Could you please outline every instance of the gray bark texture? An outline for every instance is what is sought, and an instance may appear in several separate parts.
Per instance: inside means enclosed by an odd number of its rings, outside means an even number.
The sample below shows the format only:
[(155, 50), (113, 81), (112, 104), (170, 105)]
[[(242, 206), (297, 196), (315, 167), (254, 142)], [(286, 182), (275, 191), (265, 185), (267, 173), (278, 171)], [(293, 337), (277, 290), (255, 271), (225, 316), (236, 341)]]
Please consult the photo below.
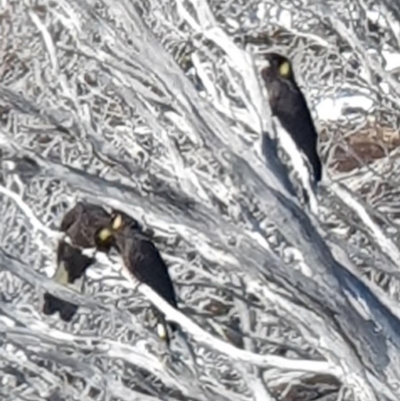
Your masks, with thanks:
[[(339, 0), (208, 0), (2, 0), (0, 4), (0, 400), (153, 401), (157, 400), (224, 401), (400, 401), (400, 296), (399, 201), (399, 127), (400, 6), (397, 1)], [(175, 310), (146, 285), (139, 285), (121, 274), (121, 258), (96, 252), (96, 264), (87, 271), (82, 294), (53, 283), (60, 219), (79, 199), (119, 209), (131, 215), (154, 232), (154, 240), (168, 266), (178, 298), (179, 310)], [(324, 168), (323, 180), (316, 189), (309, 185), (300, 153), (290, 147), (269, 109), (268, 94), (259, 78), (264, 52), (274, 50), (290, 58), (299, 85), (306, 98), (319, 133), (319, 149)], [(80, 306), (70, 324), (41, 312), (44, 290)], [(168, 348), (160, 342), (148, 316), (151, 302), (181, 328)]]

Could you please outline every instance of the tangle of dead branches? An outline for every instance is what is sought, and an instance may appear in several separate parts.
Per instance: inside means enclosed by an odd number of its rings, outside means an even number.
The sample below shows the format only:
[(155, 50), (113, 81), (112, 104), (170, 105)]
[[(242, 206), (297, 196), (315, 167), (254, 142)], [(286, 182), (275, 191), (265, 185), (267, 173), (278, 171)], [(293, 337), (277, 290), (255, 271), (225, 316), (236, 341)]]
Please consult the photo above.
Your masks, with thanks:
[[(396, 400), (400, 398), (399, 226), (398, 156), (400, 87), (396, 62), (400, 53), (400, 10), (391, 2), (354, 1), (186, 0), (56, 0), (6, 0), (0, 3), (0, 154), (1, 158), (0, 291), (0, 395), (3, 400), (161, 400), (226, 401)], [(59, 225), (63, 214), (80, 199), (118, 209), (135, 217), (154, 232), (154, 240), (169, 267), (179, 302), (178, 312), (149, 288), (126, 279), (120, 272), (121, 260), (114, 255), (95, 254), (96, 264), (88, 270), (83, 293), (74, 292), (53, 282), (56, 242), (60, 238)], [(324, 180), (315, 192), (307, 183), (307, 174), (299, 153), (288, 144), (270, 112), (267, 94), (258, 75), (264, 52), (272, 49), (289, 57), (320, 134), (320, 152), (324, 167)], [(146, 318), (149, 303), (153, 303), (181, 329), (169, 348), (162, 344)], [(80, 306), (71, 324), (40, 312), (45, 290)], [(304, 201), (303, 186), (310, 202)]]

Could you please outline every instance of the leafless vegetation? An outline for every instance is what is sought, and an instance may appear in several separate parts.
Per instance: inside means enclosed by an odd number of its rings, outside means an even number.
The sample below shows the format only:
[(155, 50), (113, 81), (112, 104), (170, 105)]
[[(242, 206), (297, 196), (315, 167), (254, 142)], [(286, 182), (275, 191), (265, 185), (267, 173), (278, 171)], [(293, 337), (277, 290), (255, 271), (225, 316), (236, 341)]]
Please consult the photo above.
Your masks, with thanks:
[[(168, 0), (25, 0), (0, 1), (0, 148), (1, 152), (0, 347), (0, 395), (3, 400), (117, 400), (270, 401), (396, 400), (400, 399), (399, 215), (399, 67), (387, 59), (400, 58), (400, 11), (394, 2), (352, 1)], [(144, 286), (135, 287), (120, 275), (118, 258), (99, 254), (97, 264), (89, 271), (84, 294), (76, 294), (52, 283), (60, 217), (80, 198), (118, 208), (133, 215), (155, 231), (155, 240), (168, 264), (179, 298), (180, 312), (176, 312)], [(267, 140), (264, 156), (261, 143), (266, 132), (274, 136), (267, 99), (258, 79), (257, 67), (263, 51), (274, 48), (291, 57), (298, 81), (307, 98), (321, 136), (321, 154), (327, 174), (317, 193), (318, 213), (312, 213), (291, 188), (288, 175)], [(169, 351), (160, 344), (145, 315), (148, 302), (154, 302), (183, 329)], [(82, 306), (71, 324), (40, 314), (42, 293), (46, 288)], [(361, 107), (360, 97), (352, 97), (337, 116), (318, 113), (318, 104), (347, 95), (364, 96), (369, 109)], [(294, 167), (289, 173), (298, 196), (298, 175)]]

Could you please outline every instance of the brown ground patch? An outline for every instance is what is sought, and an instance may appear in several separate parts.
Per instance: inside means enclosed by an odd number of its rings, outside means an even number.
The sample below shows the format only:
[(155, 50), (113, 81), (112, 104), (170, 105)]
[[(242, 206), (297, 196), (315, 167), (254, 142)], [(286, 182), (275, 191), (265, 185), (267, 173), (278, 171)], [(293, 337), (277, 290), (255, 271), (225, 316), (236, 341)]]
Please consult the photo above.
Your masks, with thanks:
[[(393, 149), (400, 145), (400, 131), (389, 127), (385, 127), (374, 124), (366, 124), (365, 126), (353, 134), (345, 138), (341, 135), (342, 140), (338, 138), (338, 142), (340, 142), (334, 151), (334, 155), (330, 167), (334, 170), (340, 172), (349, 172), (356, 168), (369, 164), (378, 159), (385, 157)], [(327, 134), (325, 129), (320, 135), (323, 141), (327, 139)]]

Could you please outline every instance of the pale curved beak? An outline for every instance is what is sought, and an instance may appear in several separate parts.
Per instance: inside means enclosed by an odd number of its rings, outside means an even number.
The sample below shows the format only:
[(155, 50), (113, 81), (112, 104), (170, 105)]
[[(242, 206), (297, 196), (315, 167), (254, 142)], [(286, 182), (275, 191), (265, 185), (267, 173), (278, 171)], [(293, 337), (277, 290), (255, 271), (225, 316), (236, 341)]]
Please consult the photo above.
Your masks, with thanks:
[(262, 71), (271, 67), (271, 65), (269, 61), (264, 59), (256, 59), (255, 62), (256, 69), (259, 74), (261, 74)]

